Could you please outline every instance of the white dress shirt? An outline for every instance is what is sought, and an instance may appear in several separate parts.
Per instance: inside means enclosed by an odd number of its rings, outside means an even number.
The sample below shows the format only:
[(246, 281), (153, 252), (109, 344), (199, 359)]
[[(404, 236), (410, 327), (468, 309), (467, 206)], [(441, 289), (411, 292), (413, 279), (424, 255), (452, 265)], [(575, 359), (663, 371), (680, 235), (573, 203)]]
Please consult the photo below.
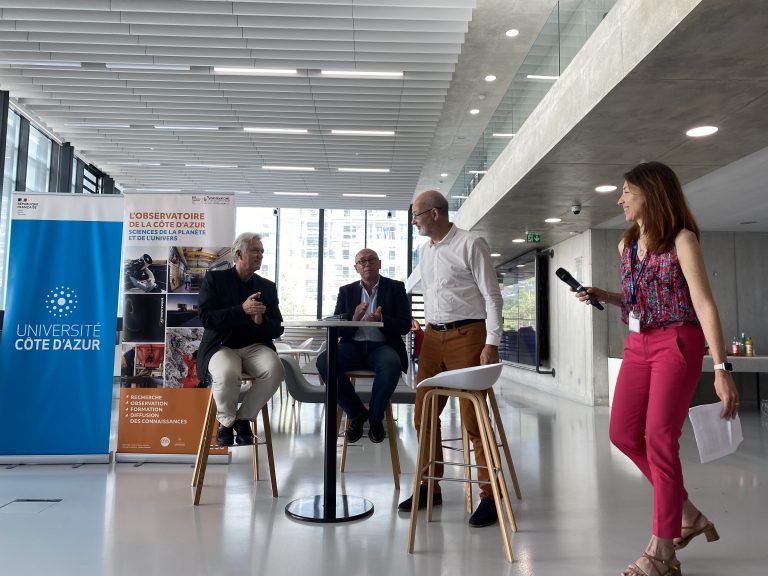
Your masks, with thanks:
[(419, 265), (424, 296), (426, 322), (435, 324), (470, 319), (486, 319), (486, 344), (499, 346), (502, 330), (502, 298), (496, 274), (491, 261), (490, 250), (485, 240), (453, 225), (442, 240), (436, 243), (428, 242), (421, 247)]

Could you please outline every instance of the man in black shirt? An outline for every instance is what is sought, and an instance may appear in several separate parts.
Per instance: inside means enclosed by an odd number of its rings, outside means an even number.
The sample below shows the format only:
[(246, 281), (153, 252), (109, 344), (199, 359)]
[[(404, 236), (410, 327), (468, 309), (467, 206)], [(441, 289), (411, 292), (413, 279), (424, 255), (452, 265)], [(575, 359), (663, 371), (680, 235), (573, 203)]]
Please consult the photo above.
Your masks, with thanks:
[[(221, 446), (232, 446), (236, 437), (238, 445), (253, 444), (253, 439), (250, 424), (281, 384), (284, 377), (283, 368), (272, 341), (283, 333), (282, 320), (275, 284), (254, 273), (260, 269), (264, 251), (260, 237), (253, 233), (242, 233), (233, 244), (234, 268), (206, 272), (198, 297), (199, 315), (205, 329), (198, 353), (197, 374), (204, 384), (209, 374), (217, 407), (217, 418), (220, 424), (216, 443)], [(238, 409), (237, 405), (240, 391), (240, 379), (243, 371), (256, 379)]]

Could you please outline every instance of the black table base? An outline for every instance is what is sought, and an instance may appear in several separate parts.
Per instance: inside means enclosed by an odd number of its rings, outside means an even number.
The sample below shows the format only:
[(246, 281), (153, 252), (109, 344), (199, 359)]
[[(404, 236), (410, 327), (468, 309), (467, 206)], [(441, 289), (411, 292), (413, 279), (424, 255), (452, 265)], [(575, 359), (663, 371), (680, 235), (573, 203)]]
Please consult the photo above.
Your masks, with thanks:
[(374, 506), (370, 501), (356, 496), (336, 495), (334, 509), (326, 509), (323, 495), (316, 495), (295, 500), (287, 505), (285, 511), (289, 517), (296, 520), (320, 523), (337, 523), (353, 521), (365, 518), (373, 514)]

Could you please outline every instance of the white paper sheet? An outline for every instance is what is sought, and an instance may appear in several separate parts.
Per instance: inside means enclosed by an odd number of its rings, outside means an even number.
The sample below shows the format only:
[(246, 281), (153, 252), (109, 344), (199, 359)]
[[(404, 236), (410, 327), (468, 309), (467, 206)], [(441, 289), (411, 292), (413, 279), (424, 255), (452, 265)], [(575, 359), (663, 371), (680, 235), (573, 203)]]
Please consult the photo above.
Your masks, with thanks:
[(701, 463), (706, 463), (735, 452), (739, 445), (743, 440), (741, 423), (738, 416), (733, 420), (726, 420), (720, 417), (723, 407), (722, 401), (716, 403), (696, 406), (689, 409), (689, 415), (693, 428), (696, 441), (699, 451)]

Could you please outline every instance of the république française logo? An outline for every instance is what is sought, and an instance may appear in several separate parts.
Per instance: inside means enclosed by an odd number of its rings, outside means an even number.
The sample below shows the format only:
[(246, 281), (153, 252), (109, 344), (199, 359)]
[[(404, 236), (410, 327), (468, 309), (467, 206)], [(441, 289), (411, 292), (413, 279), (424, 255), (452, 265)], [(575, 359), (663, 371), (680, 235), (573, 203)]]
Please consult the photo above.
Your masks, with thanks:
[(73, 289), (67, 286), (58, 286), (47, 293), (45, 300), (45, 306), (47, 311), (56, 318), (64, 318), (69, 316), (77, 309), (78, 301), (78, 295)]

